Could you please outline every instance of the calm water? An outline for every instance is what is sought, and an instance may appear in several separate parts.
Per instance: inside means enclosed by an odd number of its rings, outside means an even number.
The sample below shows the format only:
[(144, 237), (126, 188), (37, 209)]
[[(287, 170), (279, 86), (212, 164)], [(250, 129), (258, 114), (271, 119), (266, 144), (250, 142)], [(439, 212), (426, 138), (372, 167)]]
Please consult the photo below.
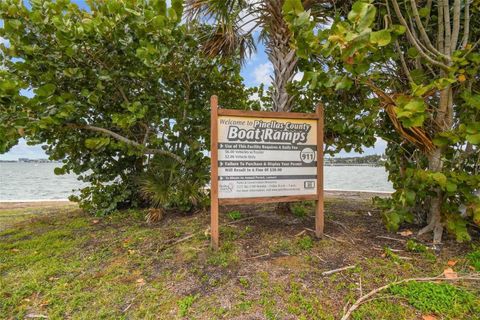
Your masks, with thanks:
[[(77, 181), (75, 175), (68, 175), (58, 176), (53, 173), (54, 168), (61, 165), (50, 163), (40, 163), (36, 164), (28, 163), (0, 163), (0, 200), (41, 199), (65, 199), (72, 194), (72, 190), (77, 189), (82, 186), (81, 182)], [(387, 175), (384, 169), (380, 167), (325, 167), (325, 189), (359, 190), (384, 191), (392, 191), (391, 183), (387, 179)]]

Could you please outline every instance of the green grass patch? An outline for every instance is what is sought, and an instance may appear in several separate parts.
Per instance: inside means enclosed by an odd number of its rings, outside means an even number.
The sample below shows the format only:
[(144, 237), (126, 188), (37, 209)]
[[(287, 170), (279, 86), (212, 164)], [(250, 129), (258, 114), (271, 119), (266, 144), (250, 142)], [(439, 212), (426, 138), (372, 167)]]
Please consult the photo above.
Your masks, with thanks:
[(304, 236), (303, 236), (297, 240), (297, 244), (301, 250), (308, 250), (313, 248), (314, 244), (314, 242), (313, 238), (307, 235), (306, 235)]
[(411, 252), (422, 253), (427, 252), (428, 248), (424, 245), (412, 239), (408, 239), (406, 243), (406, 250)]
[(394, 285), (389, 288), (389, 292), (394, 295), (401, 297), (406, 298), (409, 304), (425, 313), (435, 313), (449, 319), (473, 319), (473, 315), (480, 315), (480, 300), (473, 293), (447, 283), (415, 282), (409, 282), (402, 284)]
[(402, 304), (397, 303), (393, 303), (386, 299), (380, 299), (361, 305), (352, 315), (352, 319), (357, 320), (362, 320), (393, 319), (413, 319), (419, 319), (413, 313), (409, 307)]
[(475, 250), (468, 254), (467, 255), (467, 259), (469, 263), (475, 270), (480, 272), (480, 247), (476, 247)]
[(198, 295), (189, 295), (183, 298), (178, 301), (179, 315), (182, 317), (188, 316), (187, 315), (190, 308), (197, 299), (198, 297)]
[(236, 221), (234, 220), (238, 220), (242, 218), (242, 216), (241, 212), (237, 210), (232, 210), (234, 211), (229, 211), (227, 214), (227, 215), (230, 219)]
[(207, 262), (212, 265), (219, 266), (226, 268), (237, 263), (239, 261), (234, 243), (225, 241), (221, 244), (220, 249), (216, 251), (212, 249), (209, 250), (209, 256)]

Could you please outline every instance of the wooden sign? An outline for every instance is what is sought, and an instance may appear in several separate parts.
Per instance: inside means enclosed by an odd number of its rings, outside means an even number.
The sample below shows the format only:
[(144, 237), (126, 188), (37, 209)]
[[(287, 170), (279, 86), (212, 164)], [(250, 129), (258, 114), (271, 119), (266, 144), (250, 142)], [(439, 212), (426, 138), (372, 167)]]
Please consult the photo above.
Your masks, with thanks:
[(319, 238), (323, 233), (323, 113), (322, 107), (317, 107), (317, 113), (264, 112), (223, 109), (218, 109), (218, 101), (216, 96), (212, 96), (211, 101), (211, 226), (212, 247), (218, 248), (219, 242), (218, 217), (218, 204), (231, 204), (302, 201), (307, 200), (316, 200), (316, 234)]

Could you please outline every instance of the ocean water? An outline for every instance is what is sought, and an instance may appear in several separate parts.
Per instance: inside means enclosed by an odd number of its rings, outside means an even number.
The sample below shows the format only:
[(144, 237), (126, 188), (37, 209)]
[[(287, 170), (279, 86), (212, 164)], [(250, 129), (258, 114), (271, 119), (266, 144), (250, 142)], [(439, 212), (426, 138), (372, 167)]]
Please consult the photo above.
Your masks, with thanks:
[[(65, 199), (74, 192), (74, 190), (80, 188), (85, 185), (76, 179), (76, 175), (66, 175), (58, 176), (54, 174), (53, 170), (62, 164), (48, 163), (0, 163), (0, 201), (5, 200), (27, 200), (56, 199)], [(325, 189), (354, 190), (381, 191), (393, 191), (392, 186), (383, 167), (365, 167), (343, 166), (326, 166), (324, 170), (325, 174)]]

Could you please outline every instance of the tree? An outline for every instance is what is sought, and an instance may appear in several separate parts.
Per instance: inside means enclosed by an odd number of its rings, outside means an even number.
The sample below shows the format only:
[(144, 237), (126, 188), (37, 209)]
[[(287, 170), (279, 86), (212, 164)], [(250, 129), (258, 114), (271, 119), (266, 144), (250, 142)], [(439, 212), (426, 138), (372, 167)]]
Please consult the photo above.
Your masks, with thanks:
[(5, 153), (22, 135), (31, 143), (46, 143), (45, 149), (51, 159), (63, 159), (63, 167), (55, 169), (57, 174), (73, 172), (89, 184), (77, 198), (88, 210), (105, 213), (119, 207), (138, 205), (145, 201), (139, 195), (138, 179), (154, 164), (162, 166), (162, 159), (178, 163), (178, 173), (204, 187), (208, 179), (208, 159), (205, 153), (209, 144), (209, 96), (215, 93), (227, 104), (240, 108), (246, 107), (248, 94), (242, 84), (238, 66), (227, 60), (209, 59), (198, 53), (200, 26), (195, 29), (187, 29), (181, 20), (183, 6), (181, 1), (172, 1), (172, 8), (167, 8), (165, 1), (112, 1), (89, 1), (90, 11), (85, 11), (66, 0), (53, 1), (32, 0), (29, 9), (19, 1), (8, 0), (0, 3), (0, 17), (4, 22), (4, 27), (0, 29), (0, 36), (8, 40), (9, 45), (0, 45), (3, 59), (3, 68), (0, 72), (0, 150)]
[(434, 244), (440, 244), (444, 227), (455, 234), (459, 241), (470, 239), (466, 226), (468, 218), (480, 226), (480, 199), (474, 191), (480, 188), (479, 162), (480, 124), (479, 66), (480, 58), (477, 48), (480, 40), (478, 19), (471, 19), (473, 14), (478, 14), (478, 9), (471, 10), (469, 0), (407, 1), (400, 3), (395, 0), (389, 0), (382, 3), (379, 16), (375, 6), (367, 1), (356, 1), (346, 19), (337, 18), (330, 29), (314, 34), (315, 25), (308, 20), (309, 12), (301, 9), (290, 11), (286, 13), (297, 42), (304, 48), (305, 59), (318, 54), (334, 59), (342, 64), (344, 76), (333, 80), (339, 86), (350, 86), (354, 83), (368, 88), (375, 99), (378, 107), (378, 134), (389, 142), (387, 150), (387, 168), (396, 190), (391, 199), (381, 202), (387, 226), (394, 230), (404, 221), (412, 221), (414, 210), (420, 221), (429, 220), (419, 234), (434, 231)]
[[(297, 64), (296, 49), (290, 46), (291, 38), (291, 33), (282, 14), (282, 8), (285, 2), (284, 0), (265, 0), (257, 1), (235, 0), (224, 1), (212, 0), (187, 0), (187, 10), (190, 20), (196, 19), (211, 22), (214, 26), (211, 32), (207, 34), (203, 49), (211, 57), (220, 56), (227, 57), (239, 54), (241, 62), (256, 49), (252, 33), (260, 27), (260, 39), (265, 42), (267, 55), (273, 66), (272, 99), (272, 110), (277, 111), (290, 111), (292, 107), (293, 96), (289, 93), (288, 87), (297, 72)], [(316, 21), (324, 21), (324, 16), (326, 11), (333, 8), (333, 4), (328, 1), (320, 3), (314, 1), (304, 0), (303, 5), (313, 10)], [(284, 5), (288, 6), (289, 2)]]

